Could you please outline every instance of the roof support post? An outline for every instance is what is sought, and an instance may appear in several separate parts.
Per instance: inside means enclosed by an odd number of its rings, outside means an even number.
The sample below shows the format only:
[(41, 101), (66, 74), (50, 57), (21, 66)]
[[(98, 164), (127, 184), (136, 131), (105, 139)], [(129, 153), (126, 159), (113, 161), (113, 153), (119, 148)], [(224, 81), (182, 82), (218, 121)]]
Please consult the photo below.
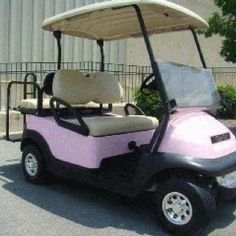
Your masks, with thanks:
[(139, 6), (135, 5), (134, 6), (135, 10), (139, 21), (142, 32), (147, 49), (149, 56), (151, 64), (157, 85), (162, 102), (165, 108), (168, 110), (169, 106), (169, 101), (164, 84), (162, 78), (159, 67), (154, 55), (149, 37), (147, 31), (143, 17), (140, 9)]
[(136, 5), (133, 5), (134, 8), (141, 28), (144, 39), (146, 45), (150, 60), (153, 72), (158, 90), (164, 109), (165, 113), (163, 119), (163, 120), (159, 126), (156, 130), (151, 140), (149, 147), (150, 152), (153, 153), (157, 151), (161, 143), (162, 139), (163, 138), (168, 124), (170, 111), (171, 109), (168, 96), (164, 85), (159, 67), (154, 55), (149, 37), (147, 31), (140, 7)]
[(97, 43), (100, 48), (101, 60), (100, 71), (104, 72), (105, 68), (105, 62), (104, 64), (105, 59), (104, 52), (104, 41), (102, 40), (97, 40)]
[(203, 68), (207, 69), (205, 68), (207, 68), (206, 62), (201, 49), (200, 43), (197, 36), (196, 31), (192, 28), (190, 28), (191, 32), (192, 32), (195, 43), (197, 47), (198, 52), (200, 57)]
[(61, 31), (54, 31), (53, 34), (57, 41), (58, 54), (57, 61), (57, 70), (61, 69)]

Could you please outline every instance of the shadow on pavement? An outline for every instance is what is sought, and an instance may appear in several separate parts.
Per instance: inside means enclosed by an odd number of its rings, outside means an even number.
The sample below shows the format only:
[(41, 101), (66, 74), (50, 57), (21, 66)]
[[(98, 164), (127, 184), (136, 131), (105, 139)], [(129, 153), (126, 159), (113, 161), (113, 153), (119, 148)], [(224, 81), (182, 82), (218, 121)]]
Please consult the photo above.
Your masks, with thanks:
[(7, 165), (10, 161), (5, 165), (0, 167), (0, 179), (6, 184), (3, 184), (3, 188), (10, 192), (27, 201), (49, 212), (87, 227), (96, 228), (100, 228), (113, 227), (118, 229), (122, 229), (135, 232), (139, 234), (158, 235), (167, 236), (157, 224), (154, 214), (151, 208), (151, 198), (150, 194), (145, 194), (134, 199), (130, 199), (119, 195), (110, 193), (80, 184), (74, 183), (70, 183), (69, 181), (58, 179), (53, 181), (52, 184), (46, 185), (32, 185), (25, 180), (22, 173), (20, 164), (15, 164)]
[[(100, 228), (113, 227), (118, 229), (122, 229), (135, 232), (142, 235), (142, 234), (166, 236), (169, 234), (164, 233), (155, 218), (151, 203), (151, 198), (150, 194), (144, 194), (134, 199), (131, 199), (83, 185), (59, 179), (54, 180), (52, 184), (43, 186), (41, 185), (36, 186), (28, 183), (24, 178), (19, 164), (13, 163), (15, 164), (0, 166), (0, 179), (5, 182), (3, 188), (23, 199), (49, 212), (87, 227), (96, 228)], [(222, 229), (230, 225), (235, 219), (234, 212), (236, 208), (236, 200), (219, 205), (210, 224), (203, 235), (207, 235), (218, 229)]]
[[(227, 227), (234, 221), (235, 221), (236, 217), (234, 214), (234, 212), (236, 208), (236, 199), (223, 203), (221, 203), (218, 205), (211, 222), (207, 228), (206, 230), (206, 234), (204, 235), (207, 235), (213, 231), (215, 231), (218, 229), (223, 229)], [(226, 232), (226, 235), (230, 235), (232, 234), (227, 234)]]

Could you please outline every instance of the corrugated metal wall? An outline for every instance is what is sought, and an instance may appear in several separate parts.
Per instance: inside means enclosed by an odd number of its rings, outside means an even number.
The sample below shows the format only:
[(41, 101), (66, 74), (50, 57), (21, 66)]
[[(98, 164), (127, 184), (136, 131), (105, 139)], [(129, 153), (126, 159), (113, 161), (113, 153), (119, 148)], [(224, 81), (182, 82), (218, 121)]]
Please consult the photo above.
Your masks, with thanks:
[[(55, 61), (57, 52), (55, 40), (50, 32), (44, 32), (41, 28), (41, 24), (43, 20), (58, 13), (60, 13), (70, 9), (97, 2), (101, 2), (103, 0), (0, 0), (0, 62), (42, 62)], [(94, 41), (78, 39), (64, 35), (63, 42), (63, 61), (77, 62), (80, 61), (99, 61), (99, 49)], [(105, 43), (105, 48), (106, 62), (117, 63), (126, 63), (126, 41), (120, 41), (114, 42)]]

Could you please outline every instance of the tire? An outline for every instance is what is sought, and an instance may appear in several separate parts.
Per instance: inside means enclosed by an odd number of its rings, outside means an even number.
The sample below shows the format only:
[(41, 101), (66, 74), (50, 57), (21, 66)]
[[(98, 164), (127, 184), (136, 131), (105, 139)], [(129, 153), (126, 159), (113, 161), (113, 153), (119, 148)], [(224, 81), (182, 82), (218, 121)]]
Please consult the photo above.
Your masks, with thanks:
[[(212, 214), (215, 209), (215, 197), (213, 193), (206, 187), (200, 185), (191, 180), (177, 179), (172, 179), (161, 184), (154, 194), (154, 200), (155, 208), (157, 215), (159, 221), (167, 230), (176, 235), (196, 235), (200, 234), (205, 227), (207, 225)], [(177, 204), (181, 204), (182, 202), (182, 206)]]
[(22, 156), (22, 165), (23, 173), (25, 177), (30, 183), (35, 184), (41, 184), (46, 183), (47, 177), (46, 167), (45, 164), (44, 159), (41, 153), (37, 147), (32, 145), (29, 145), (24, 148)]

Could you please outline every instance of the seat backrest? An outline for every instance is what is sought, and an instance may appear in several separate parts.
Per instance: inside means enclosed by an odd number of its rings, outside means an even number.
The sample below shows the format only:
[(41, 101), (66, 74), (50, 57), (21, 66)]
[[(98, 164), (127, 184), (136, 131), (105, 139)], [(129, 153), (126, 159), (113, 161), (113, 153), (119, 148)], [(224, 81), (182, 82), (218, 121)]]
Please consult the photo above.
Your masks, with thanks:
[(123, 95), (123, 90), (119, 82), (114, 78), (108, 74), (103, 72), (99, 72), (95, 73), (89, 77), (87, 77), (78, 70), (58, 70), (55, 75), (53, 83), (53, 94), (54, 96), (62, 99), (71, 104), (85, 104), (90, 102), (101, 103), (107, 104), (112, 103), (120, 102)]

